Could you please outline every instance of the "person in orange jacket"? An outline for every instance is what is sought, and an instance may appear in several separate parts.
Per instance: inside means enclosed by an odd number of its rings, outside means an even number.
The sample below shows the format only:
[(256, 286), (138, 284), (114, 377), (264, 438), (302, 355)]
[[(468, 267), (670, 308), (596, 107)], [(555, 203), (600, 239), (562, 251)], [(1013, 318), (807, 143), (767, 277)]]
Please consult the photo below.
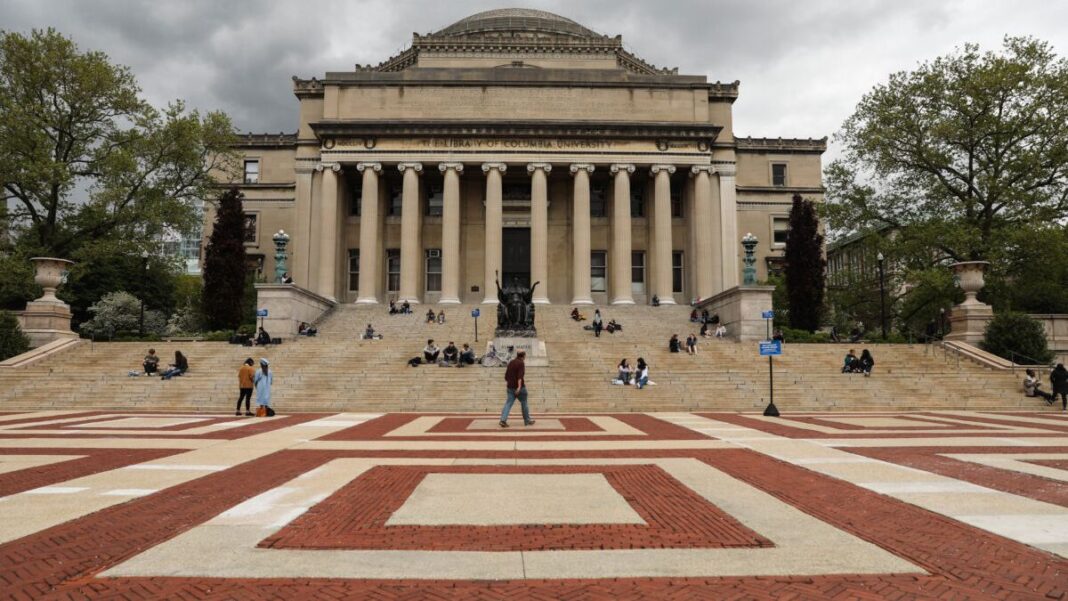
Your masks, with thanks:
[(241, 416), (241, 405), (243, 400), (245, 404), (245, 416), (253, 416), (250, 409), (251, 398), (254, 384), (253, 381), (255, 374), (254, 362), (252, 358), (247, 358), (242, 365), (238, 372), (239, 388), (239, 396), (235, 413), (235, 416)]

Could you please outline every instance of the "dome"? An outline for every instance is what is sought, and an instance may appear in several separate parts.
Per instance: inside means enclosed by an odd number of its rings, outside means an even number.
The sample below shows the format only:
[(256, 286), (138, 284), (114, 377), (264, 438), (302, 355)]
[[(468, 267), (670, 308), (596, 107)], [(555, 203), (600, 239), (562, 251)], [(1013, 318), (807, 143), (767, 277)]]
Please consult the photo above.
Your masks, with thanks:
[(583, 38), (594, 37), (601, 37), (599, 34), (567, 18), (545, 11), (529, 9), (510, 8), (492, 10), (474, 14), (436, 32), (432, 35), (446, 37), (460, 37), (472, 34), (499, 32), (539, 32)]

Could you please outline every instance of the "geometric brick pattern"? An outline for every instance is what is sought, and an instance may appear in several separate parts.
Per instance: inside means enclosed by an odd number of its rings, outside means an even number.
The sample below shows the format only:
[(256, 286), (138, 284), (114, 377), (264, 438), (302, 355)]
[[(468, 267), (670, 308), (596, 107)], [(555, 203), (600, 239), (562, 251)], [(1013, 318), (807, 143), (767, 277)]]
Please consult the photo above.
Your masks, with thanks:
[[(717, 435), (679, 425), (697, 415), (614, 414), (609, 417), (642, 434), (613, 435), (587, 416), (535, 416), (560, 421), (562, 430), (526, 434), (480, 433), (471, 424), (488, 416), (445, 416), (424, 434), (410, 437), (388, 435), (420, 416), (391, 414), (360, 422), (341, 416), (305, 415), (246, 421), (242, 427), (192, 434), (205, 425), (230, 423), (224, 417), (130, 433), (91, 426), (131, 414), (71, 413), (65, 426), (38, 424), (56, 417), (0, 421), (0, 455), (74, 456), (78, 458), (0, 474), (0, 516), (8, 504), (31, 502), (17, 493), (117, 470), (129, 477), (129, 466), (151, 461), (161, 469), (187, 469), (211, 463), (212, 453), (231, 462), (144, 496), (127, 499), (0, 544), (0, 598), (114, 599), (208, 598), (539, 599), (928, 599), (1068, 599), (1068, 548), (1052, 553), (814, 469), (832, 461), (846, 474), (852, 461), (858, 473), (884, 465), (901, 466), (920, 479), (935, 477), (1053, 508), (1068, 508), (1068, 481), (963, 459), (1004, 455), (1044, 469), (1068, 470), (1067, 460), (1042, 457), (1068, 453), (1068, 421), (1050, 413), (934, 413), (862, 415), (799, 415), (772, 422), (749, 414), (701, 414), (721, 424), (724, 435), (715, 448), (704, 443)], [(701, 480), (683, 485), (657, 461), (698, 461), (848, 536), (916, 566), (917, 572), (736, 575), (715, 577), (632, 577), (625, 572), (638, 561), (615, 561), (611, 576), (575, 578), (519, 578), (496, 581), (449, 578), (423, 579), (420, 562), (411, 560), (409, 577), (381, 579), (271, 577), (271, 563), (244, 558), (253, 577), (168, 576), (165, 564), (152, 576), (103, 576), (106, 572), (171, 543), (199, 527), (272, 493), (280, 494), (341, 458), (382, 462), (331, 490), (298, 515), (277, 516), (281, 529), (263, 531), (254, 550), (269, 553), (299, 552), (325, 558), (357, 548), (368, 552), (631, 553), (703, 550), (747, 554), (751, 574), (775, 567), (761, 558), (778, 551), (777, 532), (754, 527), (731, 502), (731, 490), (700, 491)], [(385, 524), (427, 474), (601, 474), (646, 524), (572, 524), (504, 526), (414, 526)], [(793, 444), (837, 453), (805, 464), (790, 463)], [(292, 441), (278, 451), (257, 451), (273, 438), (292, 432)], [(170, 438), (202, 440), (211, 446), (166, 447)], [(327, 442), (368, 443), (366, 448), (326, 450)], [(606, 441), (642, 441), (634, 446), (595, 446)], [(833, 559), (838, 549), (829, 544), (817, 552)], [(516, 441), (515, 446), (479, 446), (487, 441)], [(717, 492), (724, 502), (710, 503), (704, 494)]]

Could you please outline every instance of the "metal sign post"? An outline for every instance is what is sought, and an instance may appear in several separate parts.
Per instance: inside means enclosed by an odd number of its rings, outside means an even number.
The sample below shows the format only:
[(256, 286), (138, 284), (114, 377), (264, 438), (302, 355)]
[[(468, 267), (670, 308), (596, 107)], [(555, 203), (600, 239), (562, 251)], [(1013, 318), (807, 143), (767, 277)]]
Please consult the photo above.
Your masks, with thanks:
[(773, 356), (782, 354), (782, 346), (781, 341), (775, 340), (764, 340), (759, 343), (759, 351), (761, 356), (767, 356), (769, 363), (769, 404), (763, 414), (766, 416), (780, 416), (779, 412), (774, 403), (774, 387), (773, 364)]
[(260, 318), (260, 328), (262, 329), (264, 324), (264, 320), (268, 315), (268, 309), (258, 309), (256, 312), (256, 316)]
[(475, 342), (478, 342), (478, 327), (477, 329), (478, 318), (480, 315), (480, 308), (476, 308), (471, 311), (471, 315), (474, 319), (474, 338)]

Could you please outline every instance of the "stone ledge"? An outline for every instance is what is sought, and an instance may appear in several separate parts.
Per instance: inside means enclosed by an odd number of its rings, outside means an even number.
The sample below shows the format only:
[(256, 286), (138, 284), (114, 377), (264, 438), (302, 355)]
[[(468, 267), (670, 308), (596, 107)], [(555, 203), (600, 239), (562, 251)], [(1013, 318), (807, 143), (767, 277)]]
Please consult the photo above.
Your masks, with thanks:
[(273, 337), (287, 338), (296, 336), (300, 322), (314, 323), (326, 312), (336, 306), (337, 302), (295, 285), (289, 284), (256, 284), (257, 298), (257, 309), (268, 309), (268, 317), (262, 319), (264, 329)]
[(696, 303), (697, 309), (708, 309), (711, 314), (718, 314), (721, 322), (727, 329), (727, 337), (736, 341), (758, 341), (766, 338), (766, 323), (760, 316), (763, 311), (772, 310), (772, 294), (775, 286), (745, 285), (734, 287)]

